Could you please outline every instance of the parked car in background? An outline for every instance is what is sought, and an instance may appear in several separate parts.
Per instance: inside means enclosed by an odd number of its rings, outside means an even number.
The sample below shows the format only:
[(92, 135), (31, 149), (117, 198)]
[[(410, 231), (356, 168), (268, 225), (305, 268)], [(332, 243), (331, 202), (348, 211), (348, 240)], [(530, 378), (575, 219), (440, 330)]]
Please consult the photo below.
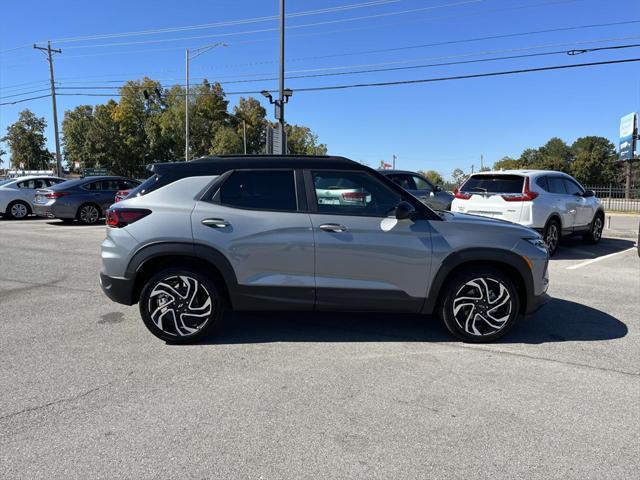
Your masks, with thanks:
[(451, 211), (485, 216), (505, 220), (523, 225), (541, 232), (551, 255), (555, 253), (562, 236), (580, 234), (590, 243), (600, 242), (604, 225), (604, 209), (593, 191), (586, 190), (572, 177), (562, 172), (539, 170), (510, 170), (508, 171), (484, 172), (473, 174), (463, 183), (455, 194)]
[(49, 218), (57, 218), (66, 221), (77, 220), (84, 224), (94, 224), (104, 217), (105, 212), (114, 202), (116, 192), (134, 188), (141, 183), (136, 180), (114, 176), (96, 176), (70, 180), (48, 188), (36, 190), (33, 205), (33, 210), (36, 215)]
[(27, 176), (4, 180), (0, 184), (0, 214), (11, 219), (22, 219), (28, 216), (32, 211), (32, 204), (36, 190), (51, 187), (65, 181), (64, 179), (51, 176)]
[(117, 191), (114, 199), (114, 203), (116, 203), (126, 198), (133, 189), (128, 189), (124, 190), (121, 190)]
[(416, 197), (421, 201), (431, 207), (437, 210), (450, 210), (451, 204), (454, 198), (452, 194), (443, 190), (440, 186), (434, 184), (423, 176), (417, 173), (409, 171), (393, 170), (379, 170), (379, 172), (389, 178)]
[(219, 321), (225, 308), (244, 310), (374, 311), (437, 314), (452, 334), (468, 342), (485, 342), (497, 339), (510, 328), (521, 314), (532, 313), (546, 301), (548, 253), (539, 234), (516, 224), (449, 212), (435, 212), (381, 173), (342, 157), (254, 156), (220, 156), (191, 161), (150, 165), (153, 175), (124, 200), (113, 205), (107, 212), (107, 238), (103, 241), (100, 280), (103, 291), (112, 300), (129, 305), (138, 304), (144, 324), (157, 337), (173, 343), (194, 342), (206, 335)]

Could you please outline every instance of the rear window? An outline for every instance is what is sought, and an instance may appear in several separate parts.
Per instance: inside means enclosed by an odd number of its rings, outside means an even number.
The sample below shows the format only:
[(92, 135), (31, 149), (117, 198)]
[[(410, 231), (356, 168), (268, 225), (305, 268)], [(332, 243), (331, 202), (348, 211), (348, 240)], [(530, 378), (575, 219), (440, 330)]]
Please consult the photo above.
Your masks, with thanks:
[(516, 175), (479, 175), (475, 176), (471, 176), (462, 186), (460, 190), (469, 193), (477, 192), (482, 193), (496, 193), (500, 194), (511, 193), (520, 193), (523, 191), (524, 177)]
[(156, 174), (151, 175), (151, 176), (130, 191), (128, 198), (131, 197), (141, 196), (150, 191), (154, 189), (152, 188), (158, 183), (160, 179), (160, 175)]

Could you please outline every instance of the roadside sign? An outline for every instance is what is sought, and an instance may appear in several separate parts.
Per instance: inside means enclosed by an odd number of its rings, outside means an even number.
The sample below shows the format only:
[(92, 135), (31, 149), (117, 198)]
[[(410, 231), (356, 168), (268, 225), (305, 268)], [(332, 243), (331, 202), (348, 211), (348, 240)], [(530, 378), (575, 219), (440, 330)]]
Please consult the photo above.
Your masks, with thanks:
[(620, 155), (620, 160), (625, 161), (633, 160), (636, 149), (636, 143), (638, 128), (638, 124), (637, 113), (632, 113), (622, 117), (620, 125), (620, 141), (619, 145)]
[(84, 171), (84, 177), (101, 176), (105, 176), (109, 175), (108, 169), (104, 168), (85, 168)]

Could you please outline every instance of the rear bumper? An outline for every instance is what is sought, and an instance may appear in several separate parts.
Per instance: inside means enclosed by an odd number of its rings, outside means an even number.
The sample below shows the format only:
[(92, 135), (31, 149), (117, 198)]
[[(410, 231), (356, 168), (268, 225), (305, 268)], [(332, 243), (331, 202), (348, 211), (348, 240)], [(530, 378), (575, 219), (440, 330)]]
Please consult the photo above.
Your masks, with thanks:
[(56, 204), (50, 205), (32, 204), (32, 209), (34, 214), (40, 217), (51, 218), (58, 218), (71, 219), (75, 218), (75, 211), (71, 208), (67, 208), (55, 205)]
[(115, 302), (127, 305), (131, 305), (134, 303), (133, 298), (134, 280), (123, 278), (116, 278), (100, 273), (100, 285), (105, 295)]

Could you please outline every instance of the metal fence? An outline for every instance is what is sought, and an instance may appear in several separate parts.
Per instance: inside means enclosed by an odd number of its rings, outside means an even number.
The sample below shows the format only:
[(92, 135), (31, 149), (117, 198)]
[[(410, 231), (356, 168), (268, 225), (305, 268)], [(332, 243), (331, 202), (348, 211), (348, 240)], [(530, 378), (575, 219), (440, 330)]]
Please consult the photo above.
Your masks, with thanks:
[(606, 211), (611, 211), (635, 213), (640, 213), (640, 187), (631, 188), (629, 198), (625, 198), (625, 187), (616, 185), (584, 185), (586, 189), (593, 190), (601, 201)]

